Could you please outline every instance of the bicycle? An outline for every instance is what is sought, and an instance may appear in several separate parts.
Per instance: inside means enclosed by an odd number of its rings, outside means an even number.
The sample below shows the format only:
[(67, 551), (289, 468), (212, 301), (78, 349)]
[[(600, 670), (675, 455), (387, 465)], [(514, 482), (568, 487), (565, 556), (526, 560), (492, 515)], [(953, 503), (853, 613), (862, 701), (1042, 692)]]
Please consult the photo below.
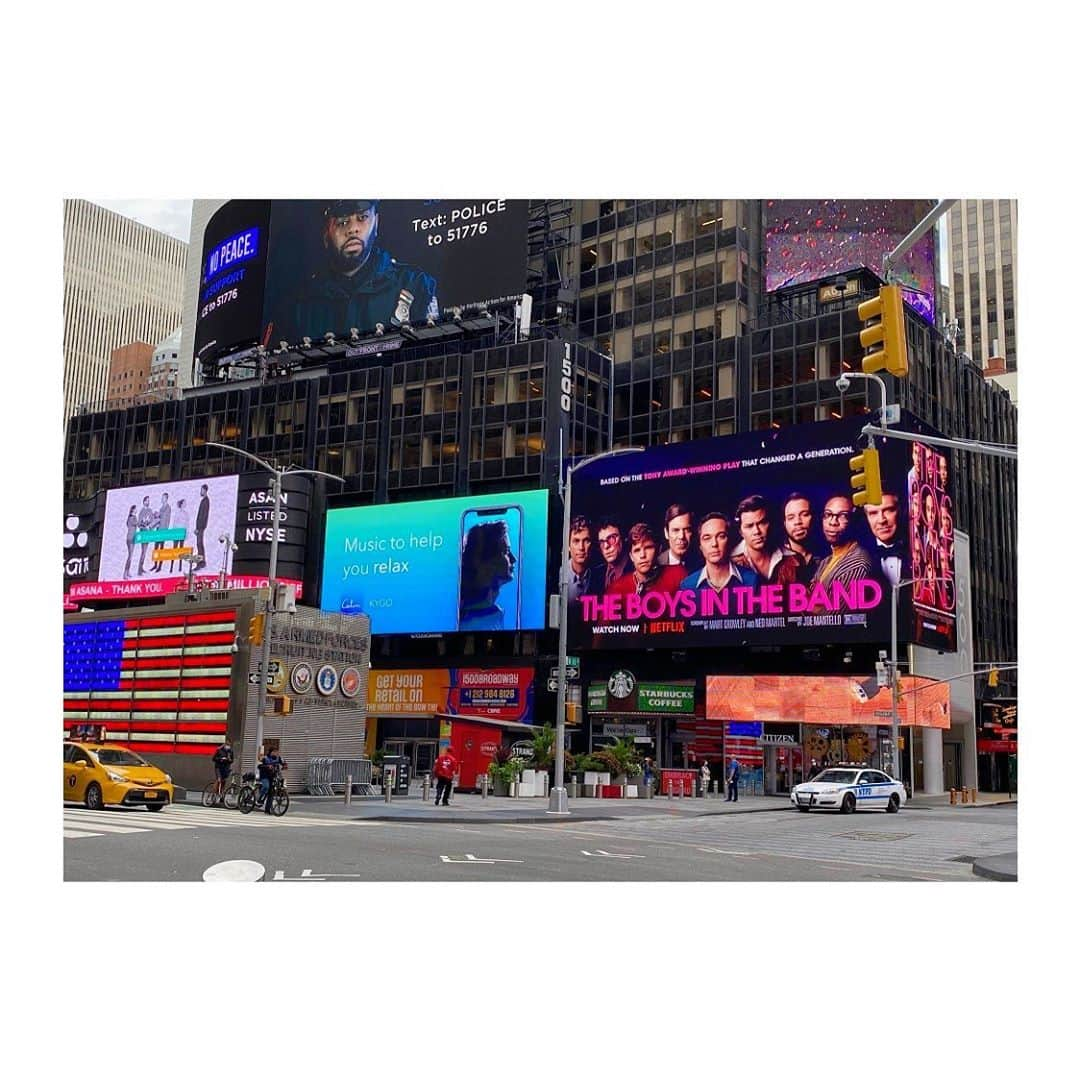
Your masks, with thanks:
[(226, 782), (224, 788), (219, 792), (217, 779), (207, 784), (202, 793), (202, 805), (206, 807), (224, 806), (230, 809), (237, 809), (239, 796), (244, 783), (234, 772)]
[[(276, 773), (272, 781), (267, 796), (270, 801), (270, 811), (275, 816), (282, 816), (287, 812), (290, 802), (282, 773), (286, 766), (282, 766), (282, 770)], [(264, 805), (259, 793), (259, 785), (254, 773), (244, 774), (244, 783), (238, 797), (238, 806), (241, 813), (248, 814), (257, 806)]]

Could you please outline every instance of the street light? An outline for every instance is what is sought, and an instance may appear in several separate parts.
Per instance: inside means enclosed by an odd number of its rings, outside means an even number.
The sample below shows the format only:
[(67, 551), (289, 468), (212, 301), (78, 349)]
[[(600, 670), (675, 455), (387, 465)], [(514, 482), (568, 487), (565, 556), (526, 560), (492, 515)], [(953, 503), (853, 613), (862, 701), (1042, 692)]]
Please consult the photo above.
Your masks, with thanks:
[(263, 741), (263, 734), (268, 696), (268, 678), (270, 654), (272, 621), (275, 608), (276, 577), (279, 536), (278, 531), (282, 477), (287, 474), (306, 474), (322, 476), (344, 484), (345, 480), (339, 476), (318, 470), (302, 469), (291, 465), (279, 468), (248, 452), (229, 445), (208, 441), (202, 445), (224, 450), (253, 461), (271, 473), (273, 477), (273, 509), (270, 559), (268, 579), (269, 587), (266, 602), (266, 619), (262, 647), (255, 744), (255, 763)]
[(578, 469), (604, 458), (643, 451), (644, 447), (626, 447), (606, 451), (586, 458), (567, 467), (565, 484), (563, 490), (563, 527), (560, 539), (559, 557), (560, 561), (559, 654), (555, 767), (554, 785), (550, 793), (548, 814), (569, 815), (564, 778), (565, 752), (565, 718), (567, 679), (567, 637), (569, 568), (564, 549), (569, 537), (572, 482), (573, 475)]
[[(891, 583), (891, 650), (890, 654), (891, 712), (892, 743), (895, 765), (899, 771), (898, 747), (899, 731), (899, 714), (898, 710), (899, 698), (898, 654), (898, 595), (900, 588), (928, 579), (924, 577), (899, 579)], [(913, 738), (912, 740), (911, 757), (912, 762), (911, 777), (912, 794), (914, 792), (914, 775)], [(940, 576), (935, 576), (931, 579), (935, 581), (951, 580)]]

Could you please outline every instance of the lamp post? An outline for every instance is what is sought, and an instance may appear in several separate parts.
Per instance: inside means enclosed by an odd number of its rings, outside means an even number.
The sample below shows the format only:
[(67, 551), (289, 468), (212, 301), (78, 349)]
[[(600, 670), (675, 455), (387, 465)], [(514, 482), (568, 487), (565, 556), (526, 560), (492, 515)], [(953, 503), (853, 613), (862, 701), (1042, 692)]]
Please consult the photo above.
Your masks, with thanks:
[(280, 508), (282, 479), (284, 475), (305, 474), (322, 476), (345, 484), (344, 478), (325, 472), (288, 466), (278, 468), (266, 461), (248, 452), (226, 444), (207, 441), (204, 445), (224, 450), (253, 461), (272, 474), (273, 510), (271, 534), (271, 546), (268, 579), (269, 586), (266, 601), (265, 618), (260, 666), (260, 692), (258, 698), (254, 761), (258, 761), (258, 754), (263, 742), (263, 734), (268, 696), (268, 676), (271, 642), (272, 620), (275, 608), (276, 579), (279, 535), (278, 524)]
[(568, 600), (569, 576), (569, 563), (564, 549), (569, 537), (572, 482), (573, 475), (578, 469), (604, 458), (643, 451), (644, 447), (626, 447), (606, 451), (586, 458), (567, 467), (565, 484), (563, 488), (563, 527), (560, 540), (559, 668), (558, 673), (557, 717), (554, 784), (550, 793), (547, 813), (565, 815), (569, 814), (564, 778), (565, 754), (565, 728)]
[[(891, 584), (891, 649), (890, 653), (891, 713), (891, 723), (893, 754), (897, 754), (899, 734), (899, 710), (898, 637), (898, 595), (901, 588), (929, 578), (919, 578), (899, 579)], [(914, 770), (913, 743), (912, 739), (911, 758), (911, 776), (912, 794), (914, 794)], [(933, 581), (950, 580), (939, 576), (933, 576)], [(899, 772), (899, 757), (894, 762)]]

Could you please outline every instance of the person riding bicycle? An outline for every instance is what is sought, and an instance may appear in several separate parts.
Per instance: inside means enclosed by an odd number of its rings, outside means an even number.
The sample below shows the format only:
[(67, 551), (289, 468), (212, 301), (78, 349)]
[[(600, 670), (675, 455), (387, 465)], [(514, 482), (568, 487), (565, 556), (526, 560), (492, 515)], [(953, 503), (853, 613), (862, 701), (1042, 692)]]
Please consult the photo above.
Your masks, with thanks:
[(217, 748), (212, 759), (217, 775), (216, 792), (219, 796), (223, 794), (226, 783), (231, 773), (234, 760), (234, 754), (229, 739), (227, 735), (222, 745)]
[(268, 814), (272, 813), (270, 792), (274, 779), (285, 765), (283, 758), (281, 758), (276, 749), (271, 749), (262, 757), (258, 767), (260, 782), (260, 800), (263, 804), (264, 812)]

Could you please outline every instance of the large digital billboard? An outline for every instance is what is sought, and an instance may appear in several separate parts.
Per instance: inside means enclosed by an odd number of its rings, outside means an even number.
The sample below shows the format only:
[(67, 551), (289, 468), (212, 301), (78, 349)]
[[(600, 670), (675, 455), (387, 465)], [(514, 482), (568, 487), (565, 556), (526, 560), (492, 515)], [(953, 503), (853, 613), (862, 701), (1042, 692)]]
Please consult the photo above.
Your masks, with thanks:
[(233, 201), (217, 212), (205, 232), (195, 346), (196, 358), (256, 341), (271, 347), (282, 340), (297, 345), (304, 336), (320, 341), (329, 330), (346, 340), (351, 329), (370, 334), (380, 323), (388, 330), (407, 322), (417, 326), (447, 310), (497, 304), (520, 296), (526, 285), (528, 202), (508, 199), (420, 200), (330, 199), (317, 200)]
[(545, 625), (548, 495), (545, 490), (329, 510), (327, 514), (321, 601), (322, 610), (368, 614), (374, 634), (541, 629)]
[[(865, 267), (883, 277), (883, 256), (897, 245), (933, 206), (932, 200), (868, 200), (828, 199), (824, 200), (766, 200), (765, 208), (766, 264), (766, 289), (770, 291)], [(907, 303), (932, 324), (935, 298), (934, 237), (932, 229), (901, 259), (895, 269)]]
[[(946, 651), (955, 648), (955, 588), (950, 458), (922, 443), (878, 438), (884, 492), (881, 505), (856, 508), (851, 499), (849, 459), (858, 452), (864, 416), (659, 447), (595, 462), (575, 474), (566, 555), (570, 571), (571, 616), (568, 630), (577, 647), (605, 649), (756, 644), (858, 643), (889, 640), (892, 582), (900, 583), (901, 638)], [(923, 429), (912, 416), (903, 413), (903, 428), (914, 433)]]

